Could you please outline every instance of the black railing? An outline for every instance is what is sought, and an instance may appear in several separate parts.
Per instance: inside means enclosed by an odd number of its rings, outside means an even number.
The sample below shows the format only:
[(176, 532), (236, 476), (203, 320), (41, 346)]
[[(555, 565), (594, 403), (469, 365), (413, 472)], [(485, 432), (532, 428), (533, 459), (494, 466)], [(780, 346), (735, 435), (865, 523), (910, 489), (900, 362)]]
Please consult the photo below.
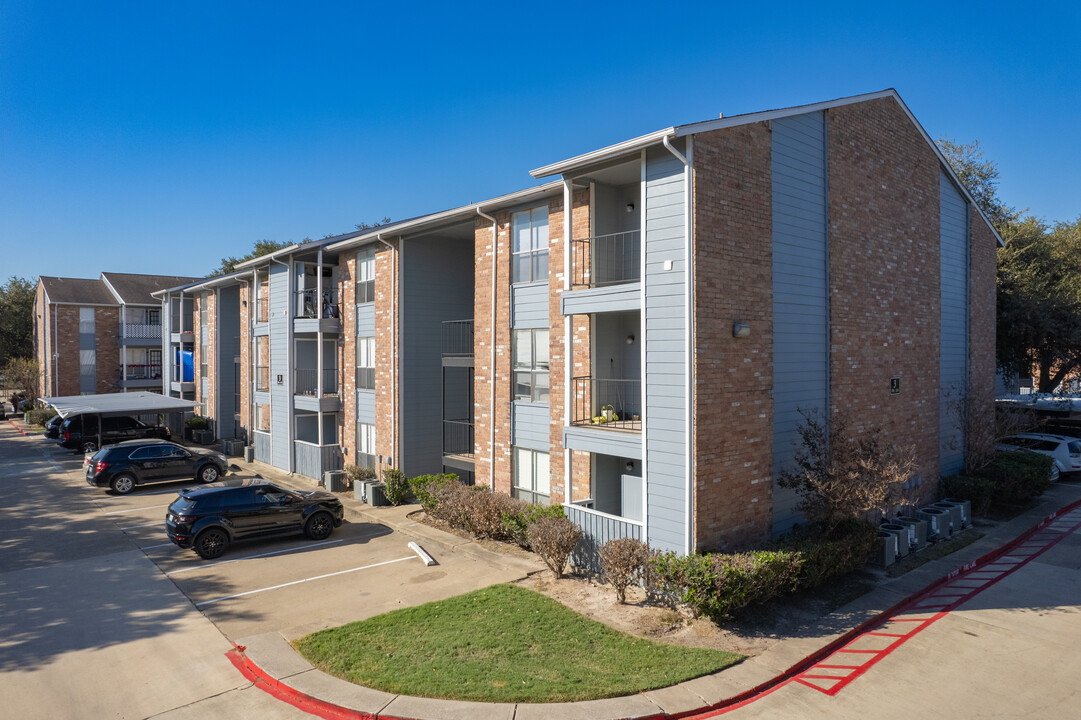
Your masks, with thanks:
[(639, 281), (641, 277), (640, 248), (640, 230), (630, 231), (572, 240), (572, 257), (573, 261), (572, 288), (598, 287)]
[(296, 318), (339, 318), (336, 290), (332, 289), (324, 289), (320, 300), (316, 289), (297, 290)]
[(160, 379), (162, 368), (161, 364), (127, 364), (126, 371), (125, 380), (137, 380)]
[(374, 302), (375, 298), (375, 280), (357, 281), (355, 287), (355, 304), (362, 304)]
[(456, 356), (474, 356), (474, 321), (470, 319), (457, 321), (442, 321), (442, 335), (441, 344), (443, 357)]
[(467, 420), (443, 420), (443, 455), (457, 455), (474, 456), (474, 424)]
[(256, 391), (269, 391), (270, 387), (270, 370), (269, 366), (256, 366)]
[[(318, 395), (318, 371), (314, 369), (303, 369), (297, 368), (295, 372), (295, 384), (294, 395), (314, 396)], [(323, 396), (337, 395), (337, 372), (335, 368), (323, 369)]]
[(375, 385), (375, 369), (367, 367), (356, 367), (356, 389), (374, 389)]
[(642, 412), (641, 380), (603, 379), (588, 377), (575, 377), (573, 381), (573, 410), (572, 425), (587, 425), (606, 429), (641, 430)]

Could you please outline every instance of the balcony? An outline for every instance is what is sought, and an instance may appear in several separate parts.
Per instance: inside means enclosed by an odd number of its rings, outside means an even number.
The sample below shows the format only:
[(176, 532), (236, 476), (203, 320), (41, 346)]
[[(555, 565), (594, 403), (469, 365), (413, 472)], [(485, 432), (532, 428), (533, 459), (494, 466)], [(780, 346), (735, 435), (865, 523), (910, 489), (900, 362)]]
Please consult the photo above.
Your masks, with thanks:
[(268, 392), (270, 389), (270, 370), (269, 366), (256, 366), (255, 383), (255, 390), (258, 392)]
[(601, 379), (590, 377), (575, 377), (573, 381), (573, 404), (572, 425), (584, 425), (606, 430), (617, 430), (641, 432), (642, 422), (641, 380), (613, 379)]
[(124, 366), (120, 366), (121, 385), (125, 387), (160, 387), (162, 383), (162, 364), (128, 364), (125, 370)]
[(162, 336), (162, 326), (158, 324), (124, 323), (122, 329), (122, 334), (119, 340), (121, 345), (160, 345)]
[(572, 240), (572, 289), (596, 288), (628, 283), (639, 282), (641, 278), (640, 263), (640, 230), (629, 231)]
[(296, 294), (294, 323), (294, 331), (298, 333), (339, 333), (341, 328), (340, 312), (336, 290), (327, 288), (323, 290), (321, 300), (316, 289), (297, 290)]
[(340, 446), (336, 444), (321, 445), (298, 440), (294, 440), (295, 471), (299, 474), (318, 480), (322, 480), (324, 471), (341, 470), (343, 466), (343, 460)]
[(472, 367), (474, 363), (474, 320), (447, 321), (442, 321), (441, 340), (442, 359), (444, 366)]
[(318, 370), (297, 368), (294, 373), (294, 406), (299, 410), (330, 412), (337, 412), (340, 408), (340, 400), (338, 396), (337, 368), (329, 368), (322, 370), (322, 378), (323, 382), (322, 395), (319, 395), (318, 380)]

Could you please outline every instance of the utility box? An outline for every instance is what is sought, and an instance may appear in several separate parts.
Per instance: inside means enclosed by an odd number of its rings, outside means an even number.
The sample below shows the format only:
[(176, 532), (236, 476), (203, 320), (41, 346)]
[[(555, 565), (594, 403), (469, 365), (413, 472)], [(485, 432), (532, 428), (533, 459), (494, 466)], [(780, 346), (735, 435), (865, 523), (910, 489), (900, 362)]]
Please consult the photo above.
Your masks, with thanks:
[(897, 538), (896, 551), (896, 557), (901, 558), (906, 557), (909, 553), (911, 545), (908, 528), (903, 525), (895, 523), (884, 523), (879, 526), (879, 530), (889, 533)]
[(930, 506), (917, 510), (917, 518), (928, 522), (928, 530), (927, 539), (932, 542), (947, 539), (949, 536), (949, 512), (941, 508)]
[(971, 527), (972, 523), (971, 505), (971, 501), (966, 499), (950, 498), (944, 498), (943, 502), (961, 506), (962, 527)]
[(915, 518), (907, 517), (898, 517), (890, 521), (906, 527), (909, 533), (910, 547), (914, 550), (921, 550), (927, 545), (928, 524), (926, 521)]
[(373, 506), (389, 506), (390, 504), (385, 495), (385, 484), (381, 483), (374, 483), (369, 485), (368, 492), (369, 493), (368, 502)]
[(338, 470), (324, 472), (324, 486), (331, 492), (342, 492), (346, 491), (346, 479), (347, 475), (345, 471)]
[(224, 454), (230, 457), (238, 457), (243, 454), (245, 446), (243, 440), (229, 439), (231, 440), (223, 440), (222, 444)]
[(254, 446), (248, 446), (244, 447), (243, 451), (244, 461), (249, 463), (254, 461)]
[(945, 501), (940, 501), (932, 504), (932, 507), (941, 508), (949, 514), (950, 532), (951, 535), (961, 531), (963, 527), (963, 511), (961, 505)]
[(897, 535), (883, 531), (878, 531), (874, 559), (875, 564), (883, 568), (891, 566), (896, 561), (897, 553)]

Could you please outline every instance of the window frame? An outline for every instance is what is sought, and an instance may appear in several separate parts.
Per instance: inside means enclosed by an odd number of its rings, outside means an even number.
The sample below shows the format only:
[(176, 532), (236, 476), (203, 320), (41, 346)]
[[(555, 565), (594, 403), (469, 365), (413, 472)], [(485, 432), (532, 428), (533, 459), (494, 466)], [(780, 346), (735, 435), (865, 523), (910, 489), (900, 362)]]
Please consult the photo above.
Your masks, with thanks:
[[(547, 506), (551, 504), (551, 482), (550, 453), (519, 446), (512, 446), (512, 470), (511, 474), (512, 496), (530, 503)], [(520, 483), (522, 478), (521, 469), (523, 457), (528, 457), (528, 486)], [(547, 472), (540, 472), (539, 462), (542, 455), (545, 459), (543, 464)], [(537, 483), (543, 476), (543, 485)]]
[[(548, 262), (550, 241), (549, 230), (550, 209), (546, 204), (515, 212), (511, 214), (510, 226), (512, 259), (511, 264), (512, 284), (519, 284), (548, 281), (549, 266)], [(529, 238), (529, 248), (523, 249), (516, 247), (522, 227), (519, 222), (525, 217)], [(528, 268), (528, 277), (521, 277), (523, 268)], [(543, 223), (538, 217), (543, 210)], [(541, 272), (540, 262), (543, 257), (543, 272)], [(541, 229), (543, 228), (543, 246), (541, 239)]]
[[(529, 329), (512, 329), (512, 396), (515, 401), (537, 404), (550, 404), (550, 331), (546, 328), (533, 328)], [(519, 336), (526, 333), (530, 334), (528, 363), (519, 358)], [(538, 359), (538, 347), (542, 347), (544, 351), (543, 356), (547, 359), (542, 362)], [(528, 384), (529, 391), (528, 396), (518, 390)], [(542, 332), (546, 338), (538, 344), (538, 336)], [(528, 383), (521, 382), (528, 378)]]
[[(361, 336), (356, 338), (356, 389), (375, 390), (375, 359), (376, 349), (374, 336)], [(361, 370), (370, 370), (370, 373), (362, 373)], [(363, 380), (368, 380), (371, 384), (365, 384)]]
[(358, 305), (372, 303), (375, 299), (374, 287), (375, 279), (375, 248), (367, 248), (358, 251), (356, 257), (356, 272), (354, 304)]

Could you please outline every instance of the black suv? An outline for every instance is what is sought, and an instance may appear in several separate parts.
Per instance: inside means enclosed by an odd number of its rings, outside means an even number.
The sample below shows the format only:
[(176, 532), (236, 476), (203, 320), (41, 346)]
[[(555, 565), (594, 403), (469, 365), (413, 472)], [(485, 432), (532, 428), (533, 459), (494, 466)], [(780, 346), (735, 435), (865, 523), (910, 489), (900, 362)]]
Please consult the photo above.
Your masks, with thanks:
[(101, 449), (87, 461), (86, 480), (88, 484), (100, 487), (109, 487), (118, 494), (126, 494), (132, 491), (136, 485), (152, 482), (193, 479), (206, 483), (214, 482), (228, 472), (228, 460), (224, 454), (205, 449), (185, 448), (164, 440), (150, 439), (123, 442)]
[(299, 491), (283, 488), (262, 479), (236, 479), (178, 491), (180, 496), (169, 506), (166, 516), (166, 531), (170, 540), (181, 548), (192, 548), (204, 559), (219, 558), (233, 541), (248, 538), (303, 532), (311, 540), (324, 540), (343, 522), (343, 505), (334, 495), (323, 491)]
[[(102, 417), (101, 426), (101, 445), (113, 444), (128, 440), (154, 438), (169, 440), (171, 436), (167, 427), (148, 425), (131, 416)], [(84, 453), (98, 451), (98, 415), (77, 415), (66, 418), (60, 426), (59, 437), (61, 446), (70, 449), (80, 450)]]

